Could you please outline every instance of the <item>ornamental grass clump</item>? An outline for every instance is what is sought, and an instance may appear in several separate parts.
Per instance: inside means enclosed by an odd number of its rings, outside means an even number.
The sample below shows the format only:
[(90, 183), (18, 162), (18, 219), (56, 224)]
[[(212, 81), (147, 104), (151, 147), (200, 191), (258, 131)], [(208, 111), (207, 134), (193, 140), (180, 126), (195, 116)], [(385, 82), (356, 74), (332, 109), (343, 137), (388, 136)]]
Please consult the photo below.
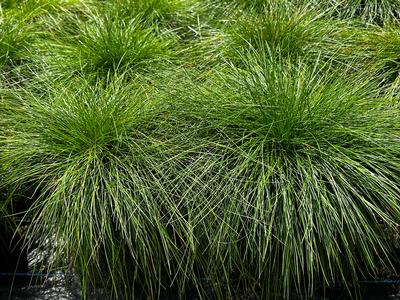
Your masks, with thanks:
[[(400, 2), (397, 0), (334, 0), (323, 1), (317, 0), (313, 2), (326, 8), (333, 10), (335, 15), (341, 18), (357, 18), (369, 23), (382, 24), (388, 21), (400, 21)], [(302, 0), (300, 0), (300, 2), (305, 2)]]
[(242, 0), (224, 0), (222, 1), (215, 1), (217, 5), (217, 3), (223, 2), (225, 6), (227, 6), (233, 8), (239, 8), (240, 10), (256, 12), (256, 13), (261, 12), (264, 10), (265, 6), (271, 3), (272, 2), (278, 2), (275, 0), (256, 0), (252, 1)]
[[(377, 267), (382, 265), (391, 266), (390, 242), (382, 231), (383, 227), (395, 229), (400, 219), (400, 118), (398, 107), (393, 106), (391, 99), (381, 98), (378, 82), (369, 75), (350, 75), (330, 69), (327, 73), (319, 71), (317, 62), (314, 66), (284, 58), (272, 59), (267, 52), (253, 52), (243, 57), (243, 68), (232, 67), (220, 72), (219, 78), (209, 81), (202, 87), (187, 88), (185, 99), (190, 103), (190, 110), (182, 112), (204, 122), (204, 131), (210, 142), (203, 154), (203, 165), (214, 184), (208, 182), (203, 201), (209, 205), (203, 233), (208, 239), (203, 246), (211, 277), (229, 285), (237, 281), (243, 286), (261, 291), (263, 297), (279, 298), (297, 294), (311, 297), (317, 289), (339, 285), (355, 288), (360, 278), (368, 278), (376, 275)], [(218, 271), (221, 277), (214, 276)]]
[(8, 14), (0, 9), (0, 68), (4, 71), (5, 67), (9, 69), (13, 66), (20, 64), (24, 61), (26, 61), (29, 54), (29, 48), (33, 40), (34, 40), (38, 33), (36, 26), (28, 22), (28, 16)]
[(268, 45), (271, 51), (269, 53), (273, 55), (278, 54), (296, 59), (299, 57), (308, 57), (311, 61), (315, 61), (318, 56), (330, 59), (334, 58), (340, 60), (337, 54), (340, 44), (346, 44), (348, 37), (341, 32), (348, 30), (349, 25), (339, 20), (330, 20), (326, 18), (326, 11), (316, 9), (310, 5), (295, 5), (289, 2), (273, 1), (266, 1), (263, 6), (263, 10), (258, 13), (243, 11), (239, 11), (231, 17), (224, 29), (227, 35), (226, 47), (222, 49), (226, 56), (231, 59), (240, 60), (240, 53), (249, 49), (253, 49), (263, 51), (264, 45)]
[(141, 17), (143, 21), (148, 23), (150, 25), (172, 26), (176, 25), (180, 22), (179, 18), (185, 18), (186, 16), (181, 14), (185, 9), (189, 7), (193, 0), (118, 0), (105, 7), (106, 13), (111, 13), (118, 18), (123, 19), (129, 19), (133, 17)]
[(364, 69), (374, 72), (378, 72), (384, 76), (383, 80), (386, 85), (389, 85), (389, 89), (391, 92), (398, 91), (400, 86), (400, 78), (399, 74), (400, 70), (400, 28), (398, 24), (394, 23), (383, 26), (370, 26), (367, 28), (360, 28), (355, 31), (353, 36), (349, 43), (343, 47), (341, 51), (347, 55), (352, 57), (359, 62), (359, 66)]
[(50, 252), (45, 271), (62, 270), (66, 273), (74, 272), (80, 280), (83, 295), (87, 296), (93, 287), (104, 287), (110, 296), (127, 298), (143, 293), (154, 299), (166, 287), (176, 286), (182, 289), (190, 278), (191, 252), (193, 244), (189, 223), (185, 219), (177, 183), (184, 172), (174, 158), (179, 154), (178, 147), (179, 134), (170, 135), (171, 125), (167, 122), (168, 114), (163, 105), (149, 95), (139, 83), (130, 83), (114, 76), (112, 82), (77, 79), (47, 86), (43, 94), (34, 94), (27, 90), (18, 92), (8, 99), (7, 114), (10, 120), (3, 128), (4, 134), (1, 141), (1, 166), (5, 172), (3, 184), (15, 187), (33, 186), (32, 202), (25, 219), (30, 221), (26, 244), (35, 243)]
[(7, 14), (16, 16), (20, 18), (24, 18), (26, 23), (26, 21), (35, 22), (39, 21), (42, 17), (47, 16), (62, 11), (67, 8), (78, 4), (82, 4), (81, 0), (4, 0), (0, 2), (0, 6), (1, 10)]
[(39, 55), (38, 60), (44, 62), (52, 72), (61, 74), (81, 73), (105, 75), (110, 72), (114, 74), (118, 70), (122, 72), (129, 70), (135, 71), (142, 70), (160, 61), (169, 59), (172, 53), (170, 49), (175, 41), (174, 35), (169, 32), (156, 33), (154, 28), (149, 28), (145, 26), (140, 18), (133, 18), (129, 20), (115, 20), (109, 16), (97, 16), (93, 15), (89, 20), (76, 20), (78, 27), (75, 34), (71, 35), (62, 31), (52, 35), (50, 43), (43, 41)]

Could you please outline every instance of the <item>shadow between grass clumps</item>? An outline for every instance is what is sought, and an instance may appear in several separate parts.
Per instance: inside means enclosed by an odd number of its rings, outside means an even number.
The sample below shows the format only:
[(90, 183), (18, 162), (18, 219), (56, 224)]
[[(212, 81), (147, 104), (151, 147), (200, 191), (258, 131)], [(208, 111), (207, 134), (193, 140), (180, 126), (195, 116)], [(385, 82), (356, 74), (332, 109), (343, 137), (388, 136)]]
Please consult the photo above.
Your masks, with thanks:
[(2, 258), (2, 263), (0, 267), (0, 274), (6, 273), (21, 272), (26, 272), (28, 268), (28, 263), (26, 257), (26, 253), (21, 250), (21, 238), (19, 232), (16, 231), (16, 223), (14, 219), (6, 208), (6, 201), (7, 200), (3, 199), (7, 197), (3, 192), (1, 193), (0, 208), (0, 254)]

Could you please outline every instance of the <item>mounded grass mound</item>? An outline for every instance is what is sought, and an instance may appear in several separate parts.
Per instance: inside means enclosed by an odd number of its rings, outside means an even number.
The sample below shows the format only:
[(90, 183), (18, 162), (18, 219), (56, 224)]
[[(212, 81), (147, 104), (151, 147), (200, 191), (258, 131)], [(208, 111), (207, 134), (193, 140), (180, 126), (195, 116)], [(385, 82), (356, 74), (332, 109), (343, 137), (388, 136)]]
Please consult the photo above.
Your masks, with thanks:
[(76, 79), (68, 84), (54, 84), (47, 86), (46, 93), (34, 94), (25, 89), (8, 98), (7, 115), (12, 116), (3, 128), (5, 135), (2, 139), (1, 165), (5, 171), (3, 183), (13, 186), (28, 185), (36, 187), (31, 206), (25, 218), (32, 220), (27, 236), (29, 241), (33, 241), (52, 253), (45, 270), (60, 268), (66, 272), (74, 272), (79, 276), (84, 296), (88, 295), (91, 287), (106, 287), (112, 297), (130, 297), (131, 293), (144, 293), (153, 298), (159, 295), (160, 289), (174, 284), (184, 286), (190, 273), (186, 274), (187, 263), (190, 267), (192, 240), (179, 196), (178, 183), (183, 171), (174, 157), (180, 154), (178, 145), (179, 135), (171, 135), (171, 125), (167, 122), (168, 114), (157, 99), (151, 98), (141, 85), (114, 78), (113, 82), (99, 81), (93, 86), (93, 80)]
[(71, 34), (56, 30), (55, 33), (51, 33), (51, 42), (43, 41), (39, 46), (41, 50), (36, 59), (52, 70), (55, 75), (72, 74), (76, 73), (106, 75), (110, 73), (126, 72), (128, 70), (140, 71), (158, 63), (163, 60), (169, 60), (173, 55), (172, 47), (175, 42), (174, 34), (170, 32), (157, 33), (154, 27), (147, 27), (139, 17), (128, 20), (115, 20), (108, 15), (98, 16), (93, 15), (87, 19), (76, 19), (75, 32)]
[(173, 26), (179, 24), (179, 18), (185, 18), (184, 14), (182, 15), (185, 9), (189, 8), (193, 1), (193, 0), (186, 1), (178, 0), (139, 0), (118, 0), (113, 3), (109, 3), (105, 10), (105, 13), (111, 13), (121, 19), (131, 19), (135, 17), (140, 17), (150, 25), (150, 24), (162, 26)]
[[(246, 287), (260, 289), (265, 297), (289, 297), (292, 292), (311, 297), (317, 288), (356, 284), (360, 278), (375, 276), (379, 265), (391, 266), (391, 245), (381, 228), (396, 228), (400, 215), (399, 195), (400, 189), (399, 156), (399, 112), (389, 99), (380, 98), (379, 82), (366, 75), (344, 76), (342, 71), (320, 72), (317, 66), (310, 66), (301, 62), (294, 63), (288, 59), (271, 59), (266, 53), (252, 52), (245, 57), (244, 68), (230, 67), (193, 94), (190, 88), (185, 88), (180, 99), (186, 99), (189, 110), (183, 113), (202, 122), (211, 143), (206, 147), (213, 155), (203, 156), (203, 166), (209, 177), (202, 183), (208, 187), (203, 200), (210, 212), (204, 222), (205, 238), (203, 246), (210, 262), (209, 268), (219, 273), (221, 282), (228, 285), (237, 280)], [(212, 139), (209, 132), (214, 132)]]
[(309, 57), (311, 61), (315, 60), (318, 56), (324, 56), (329, 59), (335, 56), (337, 44), (345, 42), (340, 35), (341, 31), (345, 27), (344, 23), (337, 20), (328, 22), (323, 12), (305, 5), (295, 5), (288, 2), (271, 1), (264, 3), (262, 12), (256, 14), (250, 10), (250, 12), (238, 10), (227, 24), (228, 46), (225, 50), (228, 57), (237, 59), (241, 52), (245, 52), (249, 49), (264, 51), (264, 45), (268, 45), (270, 49), (270, 54), (274, 55), (275, 53), (296, 59), (299, 57)]
[(394, 23), (392, 24), (387, 24), (384, 26), (370, 26), (367, 28), (360, 28), (356, 30), (354, 36), (345, 47), (341, 50), (348, 55), (355, 57), (357, 61), (361, 62), (360, 66), (364, 69), (370, 70), (384, 75), (383, 82), (388, 88), (389, 91), (396, 97), (399, 90), (400, 82), (399, 72), (400, 70), (400, 28), (399, 24)]

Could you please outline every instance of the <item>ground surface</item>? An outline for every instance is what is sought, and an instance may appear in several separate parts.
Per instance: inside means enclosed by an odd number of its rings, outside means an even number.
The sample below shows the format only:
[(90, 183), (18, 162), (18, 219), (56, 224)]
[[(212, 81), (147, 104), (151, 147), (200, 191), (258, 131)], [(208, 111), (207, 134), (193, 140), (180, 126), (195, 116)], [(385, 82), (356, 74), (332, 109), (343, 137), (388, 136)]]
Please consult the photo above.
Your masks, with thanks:
[[(59, 278), (51, 278), (47, 280), (42, 284), (38, 285), (29, 285), (29, 283), (20, 283), (16, 285), (14, 289), (11, 292), (9, 286), (2, 282), (0, 286), (0, 300), (5, 300), (9, 299), (16, 300), (48, 300), (52, 299), (56, 300), (76, 300), (80, 299), (78, 286), (72, 283), (67, 287), (65, 279), (61, 277)], [(362, 295), (360, 299), (367, 300), (400, 300), (400, 285), (396, 286), (384, 285), (373, 285), (371, 284), (363, 289)], [(336, 291), (325, 297), (318, 297), (313, 300), (338, 300), (351, 299), (347, 296), (344, 296), (340, 291)], [(104, 300), (108, 299), (100, 292), (97, 292), (90, 297), (90, 300)], [(250, 296), (243, 292), (243, 295), (238, 295), (238, 299), (242, 300), (243, 299), (254, 300), (258, 298), (255, 296)], [(169, 296), (161, 299), (162, 300), (174, 300), (179, 298), (177, 297)], [(195, 300), (195, 298), (191, 298), (190, 300)]]

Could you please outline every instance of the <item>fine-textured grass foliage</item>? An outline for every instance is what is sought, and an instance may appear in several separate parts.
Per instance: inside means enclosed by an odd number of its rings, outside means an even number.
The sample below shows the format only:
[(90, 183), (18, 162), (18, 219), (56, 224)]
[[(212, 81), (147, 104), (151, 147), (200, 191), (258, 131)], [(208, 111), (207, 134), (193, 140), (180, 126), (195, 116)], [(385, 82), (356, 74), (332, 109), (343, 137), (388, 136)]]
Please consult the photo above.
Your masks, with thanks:
[(399, 20), (400, 16), (399, 14), (400, 10), (400, 2), (396, 0), (333, 0), (323, 1), (317, 0), (313, 2), (319, 4), (323, 6), (328, 7), (334, 10), (335, 14), (340, 17), (351, 18), (359, 18), (367, 22), (369, 22), (381, 24), (387, 21)]
[(167, 116), (156, 101), (146, 96), (146, 92), (137, 85), (128, 85), (121, 79), (110, 82), (99, 82), (92, 87), (91, 81), (77, 80), (67, 85), (47, 87), (48, 93), (40, 95), (22, 92), (10, 98), (15, 108), (7, 110), (13, 119), (5, 128), (6, 136), (2, 141), (1, 163), (6, 172), (4, 181), (12, 186), (23, 184), (37, 185), (36, 198), (27, 216), (33, 219), (28, 236), (41, 245), (51, 247), (51, 259), (47, 268), (60, 267), (67, 272), (75, 272), (79, 275), (84, 294), (89, 292), (88, 288), (99, 286), (106, 287), (112, 295), (122, 297), (143, 292), (153, 298), (163, 289), (171, 285), (184, 286), (190, 273), (186, 274), (185, 268), (190, 260), (191, 239), (180, 206), (179, 191), (175, 190), (181, 174), (172, 157), (179, 154), (175, 140), (179, 135), (169, 136)]
[(262, 13), (256, 14), (249, 12), (238, 11), (238, 16), (234, 17), (228, 24), (228, 35), (232, 45), (226, 49), (234, 52), (227, 55), (234, 57), (242, 50), (262, 48), (266, 44), (271, 50), (271, 54), (280, 53), (278, 54), (294, 58), (301, 56), (307, 56), (314, 59), (321, 53), (329, 58), (334, 55), (335, 42), (338, 43), (339, 29), (344, 25), (338, 21), (333, 22), (328, 22), (323, 18), (324, 14), (320, 11), (311, 9), (312, 7), (305, 5), (296, 5), (287, 2), (269, 1), (263, 5)]
[(211, 211), (204, 227), (209, 239), (207, 249), (211, 264), (232, 280), (236, 278), (249, 287), (260, 287), (267, 295), (279, 298), (295, 292), (309, 296), (319, 287), (353, 283), (365, 276), (373, 276), (377, 266), (390, 263), (388, 256), (390, 245), (380, 227), (395, 228), (400, 216), (399, 194), (400, 190), (399, 115), (398, 110), (386, 99), (379, 98), (378, 84), (373, 80), (358, 75), (353, 78), (336, 71), (321, 73), (314, 67), (284, 59), (276, 60), (270, 59), (266, 50), (263, 54), (253, 53), (244, 58), (245, 69), (230, 68), (221, 74), (220, 79), (181, 98), (190, 102), (190, 112), (183, 113), (205, 122), (208, 134), (215, 130), (215, 140), (209, 147), (213, 153), (204, 164), (210, 179), (212, 172), (219, 178), (205, 197)]
[(6, 70), (8, 74), (14, 76), (23, 75), (15, 72), (20, 68), (24, 69), (24, 73), (29, 68), (30, 64), (34, 59), (34, 56), (38, 46), (37, 41), (46, 34), (48, 27), (44, 19), (52, 13), (60, 12), (64, 7), (67, 8), (74, 6), (79, 1), (71, 0), (62, 1), (58, 0), (27, 0), (25, 1), (5, 2), (0, 11), (0, 23), (1, 27), (0, 36), (0, 67), (4, 73)]
[(119, 18), (126, 19), (141, 17), (145, 22), (149, 22), (149, 24), (168, 25), (172, 26), (176, 23), (179, 23), (180, 12), (189, 6), (191, 1), (173, 0), (119, 0), (108, 4), (106, 11), (108, 14), (110, 12)]
[(256, 0), (252, 1), (244, 0), (224, 0), (222, 1), (214, 1), (216, 2), (220, 2), (224, 3), (225, 6), (228, 6), (232, 8), (238, 8), (242, 10), (245, 10), (254, 12), (258, 13), (263, 11), (266, 5), (273, 3), (279, 3), (275, 0)]
[(127, 68), (139, 70), (145, 68), (152, 63), (170, 58), (170, 48), (174, 42), (174, 36), (166, 32), (163, 34), (157, 34), (153, 28), (147, 28), (142, 23), (141, 18), (134, 18), (128, 21), (122, 20), (114, 20), (108, 16), (94, 17), (89, 20), (75, 20), (79, 25), (75, 35), (61, 34), (56, 33), (53, 36), (54, 41), (49, 45), (43, 40), (42, 50), (38, 55), (45, 56), (44, 60), (54, 71), (59, 73), (68, 72), (102, 73), (115, 72), (118, 70), (127, 70)]
[(0, 2), (1, 8), (8, 13), (23, 16), (27, 19), (33, 19), (62, 9), (80, 2), (80, 0), (5, 0)]
[(392, 85), (392, 87), (399, 86), (400, 82), (399, 74), (400, 70), (399, 64), (400, 62), (400, 27), (395, 24), (387, 25), (383, 27), (377, 26), (371, 26), (367, 28), (356, 30), (350, 43), (347, 44), (343, 49), (347, 54), (352, 55), (359, 61), (363, 63), (364, 68), (377, 71), (381, 73), (385, 74), (385, 82)]
[(2, 9), (8, 9), (12, 8), (16, 6), (18, 1), (16, 0), (2, 0), (0, 3)]
[(42, 272), (60, 270), (79, 279), (83, 299), (89, 296), (93, 288), (103, 288), (109, 299), (131, 299), (140, 296), (156, 299), (165, 292), (173, 292), (183, 299), (193, 295), (205, 299), (233, 299), (243, 291), (255, 292), (259, 299), (289, 298), (294, 294), (304, 299), (335, 285), (356, 291), (359, 280), (396, 272), (395, 241), (400, 223), (400, 100), (398, 1), (342, 1), (264, 0), (260, 1), (142, 0), (38, 0), (0, 1), (0, 191), (8, 191), (0, 201), (0, 224), (7, 213), (10, 221), (22, 222), (14, 232), (24, 234), (26, 250), (37, 246), (47, 252), (47, 261), (37, 267)]
[(5, 200), (6, 196), (3, 191), (2, 193), (1, 191), (0, 196), (0, 227), (7, 228), (8, 228), (9, 223), (8, 213), (6, 209), (6, 202)]
[(37, 33), (35, 26), (31, 24), (27, 23), (27, 19), (22, 16), (9, 15), (4, 12), (0, 11), (0, 24), (1, 28), (0, 35), (0, 67), (3, 68), (15, 64), (19, 64), (25, 59), (31, 43)]

